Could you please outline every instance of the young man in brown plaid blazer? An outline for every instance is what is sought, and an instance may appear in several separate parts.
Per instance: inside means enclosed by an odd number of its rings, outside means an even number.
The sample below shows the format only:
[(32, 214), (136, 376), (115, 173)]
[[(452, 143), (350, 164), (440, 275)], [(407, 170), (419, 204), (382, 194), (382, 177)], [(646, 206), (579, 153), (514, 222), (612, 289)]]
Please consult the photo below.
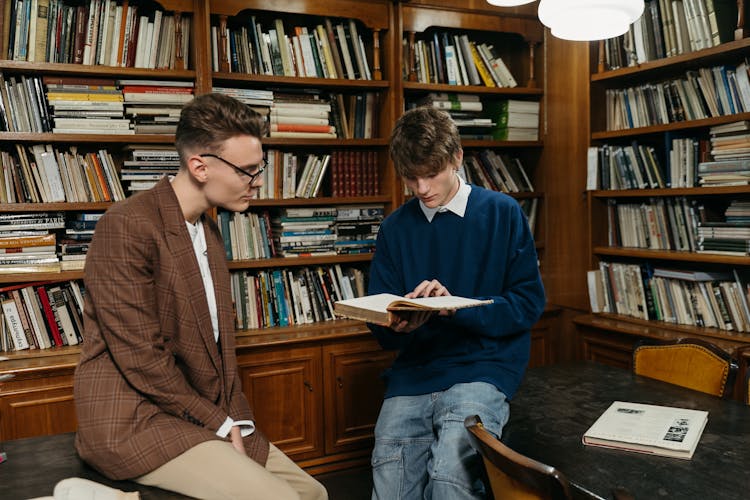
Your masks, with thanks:
[(262, 181), (264, 163), (260, 140), (265, 129), (262, 118), (239, 101), (222, 95), (210, 94), (198, 97), (183, 108), (175, 136), (181, 166), (174, 178), (164, 178), (152, 189), (112, 206), (98, 223), (85, 267), (85, 336), (80, 363), (76, 371), (74, 392), (78, 422), (76, 446), (81, 457), (111, 479), (127, 479), (200, 498), (327, 499), (326, 490), (268, 441), (255, 426), (253, 413), (240, 386), (235, 353), (234, 322), (229, 276), (223, 244), (217, 226), (205, 212), (215, 207), (244, 212)]

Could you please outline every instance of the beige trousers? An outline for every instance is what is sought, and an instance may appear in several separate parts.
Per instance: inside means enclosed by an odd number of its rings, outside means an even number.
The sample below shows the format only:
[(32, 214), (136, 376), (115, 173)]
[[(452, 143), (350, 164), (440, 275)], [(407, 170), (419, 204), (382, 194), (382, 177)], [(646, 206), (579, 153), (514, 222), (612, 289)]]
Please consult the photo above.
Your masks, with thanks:
[(266, 467), (262, 466), (245, 455), (238, 453), (229, 442), (213, 440), (197, 445), (153, 471), (133, 480), (141, 484), (157, 487), (202, 499), (225, 499), (238, 500), (242, 499), (265, 500), (328, 500), (327, 492), (323, 486), (299, 467), (271, 443)]

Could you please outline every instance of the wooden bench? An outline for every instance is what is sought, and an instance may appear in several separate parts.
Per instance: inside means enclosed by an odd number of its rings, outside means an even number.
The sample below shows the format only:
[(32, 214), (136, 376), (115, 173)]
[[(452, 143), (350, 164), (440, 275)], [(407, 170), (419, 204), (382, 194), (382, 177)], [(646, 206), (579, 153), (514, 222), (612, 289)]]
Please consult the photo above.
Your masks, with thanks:
[(54, 487), (60, 480), (70, 477), (82, 477), (124, 491), (138, 491), (144, 500), (160, 500), (185, 499), (189, 497), (156, 488), (143, 486), (131, 481), (113, 481), (106, 478), (82, 461), (77, 454), (74, 447), (74, 432), (56, 435), (13, 440), (0, 442), (0, 451), (6, 453), (7, 461), (0, 464), (0, 498), (4, 500), (19, 500), (52, 495)]

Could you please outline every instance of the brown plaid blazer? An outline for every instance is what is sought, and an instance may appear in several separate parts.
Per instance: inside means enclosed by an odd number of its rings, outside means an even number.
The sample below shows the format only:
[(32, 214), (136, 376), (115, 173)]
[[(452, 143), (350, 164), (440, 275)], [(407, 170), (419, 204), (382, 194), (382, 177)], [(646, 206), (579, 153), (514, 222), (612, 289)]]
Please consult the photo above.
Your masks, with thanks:
[[(223, 245), (217, 226), (209, 217), (203, 216), (211, 272), (216, 296), (220, 332), (219, 343), (215, 341), (203, 284), (192, 244), (180, 206), (169, 181), (165, 178), (149, 191), (135, 195), (111, 207), (99, 221), (87, 256), (84, 281), (86, 290), (84, 339), (80, 361), (75, 373), (74, 396), (78, 421), (76, 448), (82, 458), (111, 479), (131, 479), (152, 471), (197, 444), (218, 438), (215, 433), (228, 416), (236, 420), (254, 418), (242, 390), (237, 370), (230, 280)], [(269, 447), (267, 439), (258, 430), (243, 440), (248, 456), (265, 465)]]

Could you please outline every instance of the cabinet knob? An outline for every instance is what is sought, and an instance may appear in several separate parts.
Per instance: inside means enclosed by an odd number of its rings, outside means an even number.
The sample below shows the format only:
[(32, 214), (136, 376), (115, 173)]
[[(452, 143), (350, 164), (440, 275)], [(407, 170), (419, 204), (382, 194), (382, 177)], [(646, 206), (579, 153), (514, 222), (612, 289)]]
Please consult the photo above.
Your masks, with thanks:
[(313, 392), (313, 388), (311, 384), (307, 381), (304, 381), (304, 386), (310, 391), (308, 392)]
[(343, 387), (343, 380), (339, 375), (336, 379), (338, 384), (338, 386), (341, 390)]

